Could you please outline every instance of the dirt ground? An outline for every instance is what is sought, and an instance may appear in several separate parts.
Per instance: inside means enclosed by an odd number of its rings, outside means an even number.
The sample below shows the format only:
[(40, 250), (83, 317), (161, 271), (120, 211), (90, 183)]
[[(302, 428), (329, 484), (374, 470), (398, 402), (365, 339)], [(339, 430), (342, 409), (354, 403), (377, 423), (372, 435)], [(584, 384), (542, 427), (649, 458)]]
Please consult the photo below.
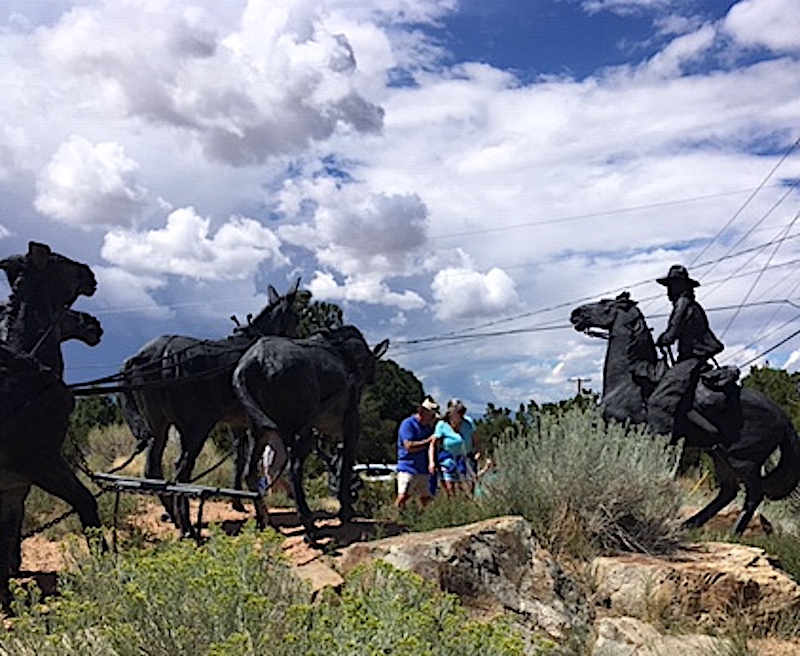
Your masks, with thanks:
[[(334, 547), (343, 547), (358, 541), (373, 539), (377, 536), (388, 537), (402, 531), (399, 526), (361, 519), (342, 526), (340, 521), (331, 513), (320, 511), (314, 513), (319, 536), (316, 547), (309, 546), (303, 538), (303, 529), (293, 508), (270, 507), (269, 512), (271, 525), (285, 536), (283, 548), (294, 564), (302, 565), (318, 558)], [(53, 541), (41, 535), (35, 535), (23, 541), (21, 578), (32, 578), (38, 581), (46, 595), (55, 589), (58, 572), (68, 566), (68, 556), (66, 552), (66, 539)], [(141, 501), (141, 510), (128, 520), (146, 536), (146, 541), (154, 543), (170, 536), (177, 536), (178, 532), (172, 524), (161, 520), (163, 509), (158, 500), (152, 497), (144, 497)], [(203, 524), (202, 535), (207, 536), (210, 524), (220, 525), (225, 532), (232, 535), (237, 533), (248, 520), (254, 519), (255, 514), (251, 506), (243, 513), (232, 509), (228, 501), (206, 501), (203, 507), (202, 520)], [(192, 517), (196, 521), (199, 503), (194, 500), (191, 504)], [(113, 543), (113, 529), (108, 529), (107, 535), (109, 544)], [(120, 530), (120, 542), (124, 538)]]

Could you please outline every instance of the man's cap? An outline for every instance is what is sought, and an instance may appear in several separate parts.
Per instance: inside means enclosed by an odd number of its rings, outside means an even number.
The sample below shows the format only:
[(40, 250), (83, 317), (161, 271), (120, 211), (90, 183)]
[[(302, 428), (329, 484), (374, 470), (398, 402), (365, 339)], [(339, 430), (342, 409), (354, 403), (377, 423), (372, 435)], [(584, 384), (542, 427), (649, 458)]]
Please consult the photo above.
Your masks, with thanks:
[(420, 403), (420, 408), (431, 412), (438, 416), (439, 412), (439, 405), (432, 397), (428, 396)]

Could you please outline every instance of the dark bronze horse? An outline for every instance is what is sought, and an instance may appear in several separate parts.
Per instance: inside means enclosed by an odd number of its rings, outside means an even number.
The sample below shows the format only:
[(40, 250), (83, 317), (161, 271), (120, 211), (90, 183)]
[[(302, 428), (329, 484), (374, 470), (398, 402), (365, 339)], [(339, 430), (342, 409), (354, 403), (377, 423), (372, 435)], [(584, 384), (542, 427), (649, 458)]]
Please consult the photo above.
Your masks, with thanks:
[[(102, 327), (98, 319), (90, 314), (69, 309), (64, 312), (58, 323), (58, 330), (59, 338), (62, 343), (71, 340), (76, 340), (92, 347), (100, 343), (103, 333)], [(21, 556), (22, 526), (24, 518), (24, 502), (30, 490), (30, 486), (8, 494), (8, 498), (3, 500), (9, 522), (3, 526), (15, 527), (8, 538), (12, 552), (11, 559), (11, 573), (17, 573), (21, 566)], [(61, 378), (63, 374), (63, 360), (59, 351), (58, 356), (54, 362), (42, 362), (49, 367)], [(15, 519), (13, 513), (12, 501), (14, 494), (18, 499), (17, 514)], [(3, 315), (0, 319), (0, 323), (5, 326), (7, 317)]]
[[(240, 433), (246, 429), (247, 419), (232, 388), (231, 375), (240, 357), (260, 336), (272, 334), (294, 336), (300, 319), (294, 307), (299, 280), (283, 297), (270, 285), (268, 306), (245, 326), (238, 327), (230, 337), (219, 340), (203, 340), (185, 336), (168, 335), (155, 338), (123, 363), (122, 372), (126, 391), (119, 396), (123, 415), (134, 436), (140, 441), (148, 443), (144, 475), (148, 478), (163, 479), (163, 455), (170, 427), (174, 425), (180, 436), (181, 452), (176, 465), (175, 480), (180, 483), (189, 482), (197, 458), (210, 432), (218, 422), (225, 422)], [(173, 498), (164, 498), (165, 509), (186, 535), (194, 534), (186, 504), (176, 511)]]
[[(701, 387), (695, 398), (695, 409), (720, 429), (715, 432), (689, 422), (685, 430), (686, 445), (706, 450), (712, 458), (719, 487), (718, 495), (704, 508), (684, 522), (685, 527), (700, 527), (735, 498), (740, 483), (744, 484), (746, 495), (743, 509), (736, 521), (733, 529), (736, 534), (742, 534), (763, 498), (778, 500), (789, 496), (800, 479), (800, 442), (788, 416), (776, 405), (757, 391), (731, 383), (722, 391)], [(644, 373), (652, 370), (658, 359), (651, 333), (637, 304), (625, 293), (614, 299), (608, 299), (578, 307), (571, 314), (571, 323), (578, 331), (605, 330), (608, 341), (603, 377), (603, 409), (606, 419), (644, 423), (647, 398), (654, 385)], [(763, 466), (776, 449), (780, 449), (780, 461), (770, 473), (762, 474)]]
[[(246, 479), (250, 490), (256, 490), (259, 476), (258, 465), (270, 432), (277, 433), (286, 447), (293, 493), (299, 515), (309, 538), (313, 538), (314, 524), (305, 496), (302, 481), (303, 464), (314, 445), (313, 428), (342, 444), (338, 461), (340, 517), (343, 522), (352, 518), (351, 480), (357, 442), (360, 434), (359, 401), (364, 385), (374, 380), (377, 362), (389, 346), (386, 340), (371, 350), (359, 330), (353, 326), (343, 326), (305, 339), (263, 337), (243, 355), (233, 374), (233, 383), (237, 395), (250, 418), (252, 432), (255, 438)], [(266, 510), (262, 503), (257, 503), (257, 518), (260, 526), (266, 525)]]
[(12, 291), (8, 304), (5, 340), (0, 343), (0, 597), (5, 604), (9, 599), (8, 580), (19, 559), (19, 523), (25, 495), (32, 484), (64, 500), (77, 511), (85, 529), (101, 526), (95, 498), (76, 476), (63, 457), (61, 449), (66, 435), (69, 415), (73, 406), (73, 396), (56, 371), (61, 355), (54, 355), (59, 346), (61, 321), (68, 317), (68, 307), (81, 295), (91, 296), (96, 288), (96, 280), (89, 267), (52, 252), (46, 245), (30, 242), (28, 254), (0, 259), (0, 268), (6, 272)]

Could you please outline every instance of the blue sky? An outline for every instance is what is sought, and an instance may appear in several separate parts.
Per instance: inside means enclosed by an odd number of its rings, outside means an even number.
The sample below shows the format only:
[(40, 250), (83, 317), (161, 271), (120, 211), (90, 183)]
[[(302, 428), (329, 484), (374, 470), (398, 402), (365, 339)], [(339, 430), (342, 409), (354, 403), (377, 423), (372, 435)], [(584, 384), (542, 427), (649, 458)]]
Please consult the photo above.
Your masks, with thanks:
[(23, 252), (32, 238), (91, 265), (101, 282), (95, 298), (79, 300), (75, 308), (95, 313), (107, 329), (101, 346), (66, 348), (67, 378), (73, 383), (108, 375), (149, 339), (165, 333), (221, 338), (231, 330), (230, 316), (257, 312), (264, 304), (267, 283), (286, 290), (299, 275), (317, 299), (338, 303), (373, 343), (390, 338), (389, 356), (413, 371), (438, 397), (462, 396), (473, 409), (565, 398), (574, 393), (576, 376), (600, 388), (603, 345), (571, 330), (568, 311), (578, 303), (629, 288), (659, 332), (670, 308), (654, 279), (682, 261), (702, 283), (699, 296), (727, 347), (722, 360), (748, 368), (754, 362), (797, 369), (796, 219), (800, 199), (793, 185), (800, 172), (800, 4), (793, 0), (696, 1), (692, 0), (462, 0), (241, 0), (223, 3), (115, 0), (0, 0), (0, 195), (0, 248), (4, 254)]

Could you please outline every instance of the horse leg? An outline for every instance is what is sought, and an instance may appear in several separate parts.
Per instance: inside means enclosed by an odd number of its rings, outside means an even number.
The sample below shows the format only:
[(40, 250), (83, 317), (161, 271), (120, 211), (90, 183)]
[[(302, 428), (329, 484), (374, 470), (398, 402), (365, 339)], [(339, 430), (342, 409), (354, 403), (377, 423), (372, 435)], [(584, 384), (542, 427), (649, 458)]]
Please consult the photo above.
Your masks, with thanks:
[(339, 461), (339, 482), (338, 499), (340, 504), (339, 517), (342, 523), (349, 522), (354, 516), (353, 506), (352, 479), (357, 437), (360, 433), (358, 410), (357, 406), (350, 408), (344, 422), (342, 445)]
[[(103, 536), (99, 531), (102, 527), (96, 499), (90, 491), (77, 477), (60, 454), (55, 457), (51, 457), (45, 462), (36, 463), (36, 471), (32, 482), (46, 492), (61, 499), (67, 503), (77, 512), (90, 546), (97, 546), (103, 551), (108, 551), (108, 546)], [(98, 529), (93, 535), (91, 529)]]
[(0, 493), (0, 607), (3, 611), (8, 612), (13, 598), (9, 588), (9, 581), (13, 566), (14, 553), (17, 548), (14, 544), (16, 519), (18, 508), (17, 494), (15, 490), (7, 490)]
[(758, 470), (755, 466), (751, 466), (748, 475), (744, 476), (745, 486), (745, 499), (742, 510), (734, 524), (732, 531), (734, 535), (739, 536), (743, 534), (758, 507), (765, 497), (764, 487), (762, 479)]
[[(205, 434), (196, 432), (188, 428), (180, 431), (181, 439), (181, 452), (176, 462), (175, 480), (179, 484), (187, 484), (191, 482), (191, 475), (205, 438)], [(174, 505), (177, 519), (176, 523), (185, 538), (197, 538), (197, 533), (191, 519), (188, 499), (185, 495), (177, 494)], [(202, 435), (202, 439), (197, 439), (198, 434)]]
[(11, 518), (12, 524), (11, 545), (12, 551), (10, 555), (10, 573), (15, 574), (20, 572), (22, 565), (22, 529), (24, 518), (25, 501), (30, 490), (30, 485), (11, 491), (5, 493), (16, 497), (9, 500), (9, 510), (13, 513)]
[[(249, 490), (255, 492), (259, 491), (259, 482), (262, 475), (261, 466), (261, 462), (265, 446), (272, 434), (278, 435), (273, 431), (269, 430), (263, 431), (259, 431), (253, 427), (248, 431), (250, 435), (247, 442), (251, 445), (247, 459), (247, 472), (244, 477), (245, 482)], [(269, 522), (269, 514), (265, 503), (262, 496), (259, 496), (254, 503), (256, 514), (256, 524), (259, 530), (264, 530)]]
[(737, 478), (729, 463), (717, 449), (713, 449), (709, 453), (714, 463), (715, 471), (719, 485), (719, 491), (716, 497), (706, 506), (697, 513), (683, 522), (682, 528), (699, 528), (707, 522), (728, 504), (735, 499), (738, 489)]
[[(233, 435), (235, 450), (234, 470), (233, 479), (233, 489), (239, 491), (243, 489), (243, 478), (248, 467), (248, 455), (253, 449), (253, 439), (249, 430), (238, 428), (233, 430)], [(246, 509), (241, 499), (234, 499), (231, 504), (233, 509), (238, 512), (246, 512)]]
[(306, 530), (306, 540), (313, 543), (315, 527), (311, 511), (307, 503), (302, 483), (304, 462), (313, 449), (314, 439), (311, 429), (307, 428), (295, 435), (288, 449), (289, 466), (292, 486), (296, 506), (301, 522)]
[[(145, 459), (144, 476), (149, 479), (164, 480), (163, 465), (163, 461), (164, 453), (168, 439), (169, 424), (164, 423), (151, 433), (152, 437), (149, 441), (145, 454)], [(174, 501), (171, 495), (158, 495), (164, 508), (164, 512), (162, 515), (162, 521), (176, 522), (174, 511)]]

